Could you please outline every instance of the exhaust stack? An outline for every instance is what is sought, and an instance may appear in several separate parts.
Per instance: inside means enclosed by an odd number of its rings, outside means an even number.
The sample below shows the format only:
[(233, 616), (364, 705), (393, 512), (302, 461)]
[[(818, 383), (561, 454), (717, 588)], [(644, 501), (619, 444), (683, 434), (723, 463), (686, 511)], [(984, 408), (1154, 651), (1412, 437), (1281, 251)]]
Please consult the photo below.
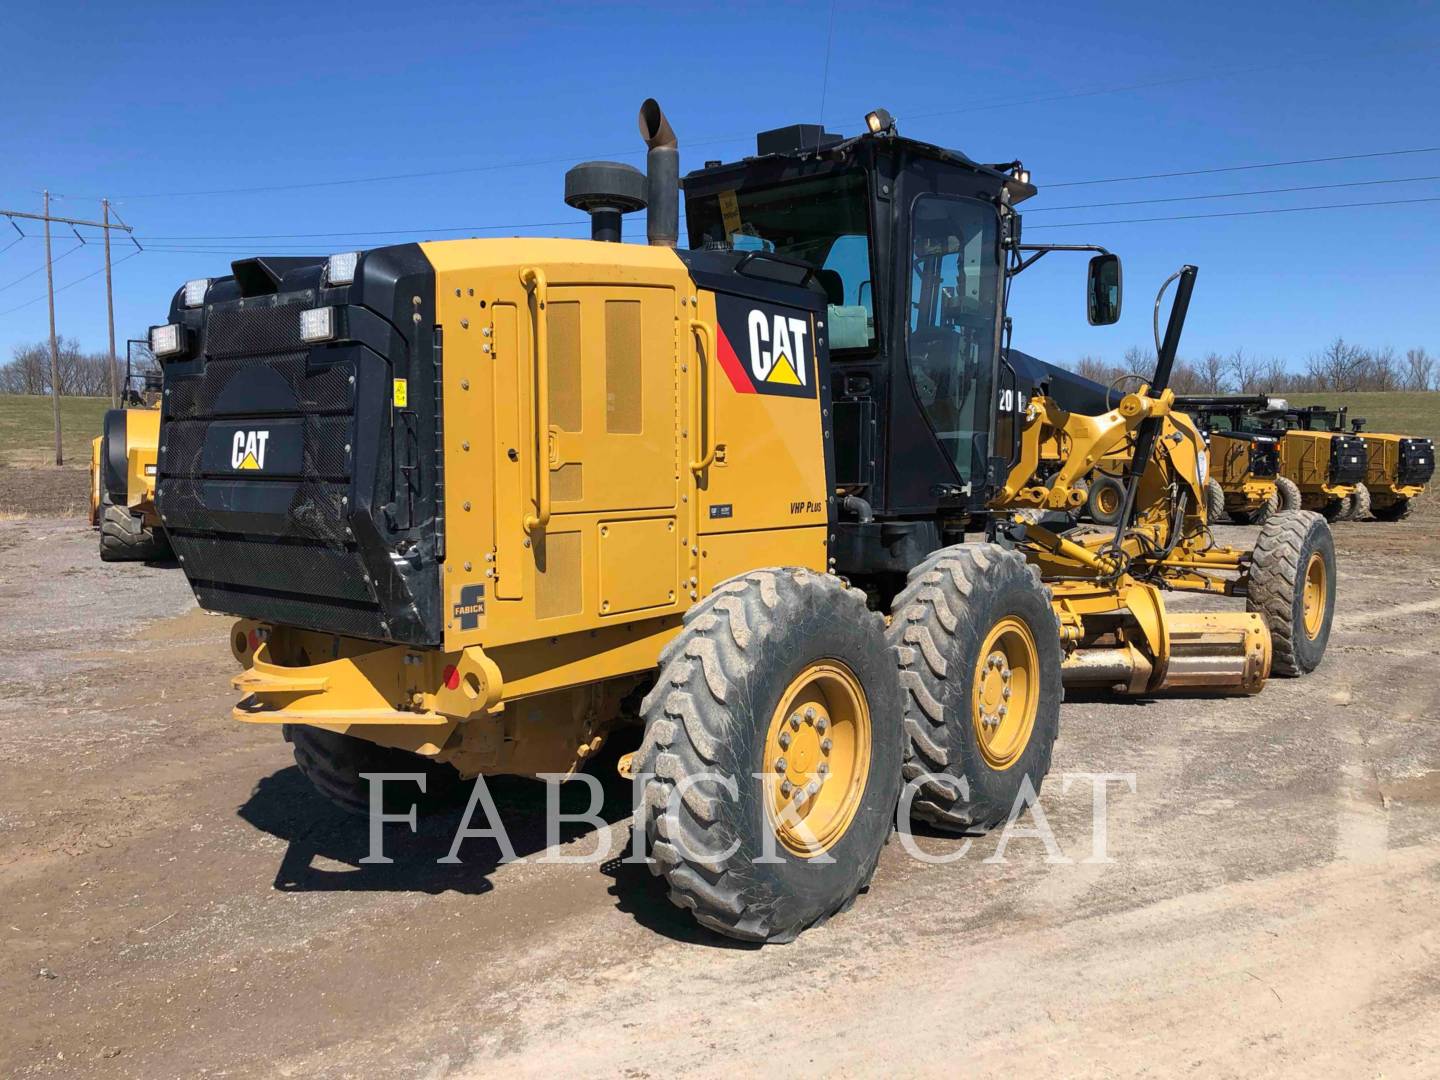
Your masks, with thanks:
[(675, 247), (678, 240), (679, 159), (676, 136), (658, 103), (652, 98), (646, 98), (639, 111), (639, 129), (648, 149), (646, 175), (647, 204), (647, 239), (651, 246)]

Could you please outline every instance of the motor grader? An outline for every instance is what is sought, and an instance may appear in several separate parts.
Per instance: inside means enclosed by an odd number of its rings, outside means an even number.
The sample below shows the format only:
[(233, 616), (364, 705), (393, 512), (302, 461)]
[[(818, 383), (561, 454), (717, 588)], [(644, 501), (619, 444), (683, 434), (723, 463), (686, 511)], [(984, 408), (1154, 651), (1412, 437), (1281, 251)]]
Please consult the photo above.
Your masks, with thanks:
[[(1334, 547), (1323, 519), (1301, 511), (1272, 517), (1252, 552), (1216, 546), (1203, 523), (1204, 440), (1165, 387), (1195, 275), (1184, 270), (1155, 378), (1098, 415), (1066, 412), (1017, 371), (1008, 351), (1007, 295), (1017, 275), (1055, 247), (1021, 243), (1018, 205), (1036, 192), (1020, 162), (992, 165), (900, 135), (882, 109), (852, 138), (805, 124), (760, 134), (755, 156), (684, 177), (689, 249), (678, 248), (679, 146), (658, 105), (647, 100), (639, 115), (648, 168), (591, 161), (566, 174), (566, 202), (591, 214), (593, 238), (430, 241), (315, 258), (257, 256), (179, 291), (151, 339), (165, 373), (157, 504), (202, 607), (235, 615), (237, 720), (281, 726), (303, 771), (338, 804), (362, 812), (375, 806), (366, 773), (423, 771), (433, 781), (498, 773), (564, 773), (584, 765), (617, 728), (643, 724), (643, 742), (620, 766), (640, 789), (636, 824), (653, 870), (703, 925), (739, 939), (784, 941), (848, 906), (869, 880), (901, 806), (941, 826), (975, 830), (1006, 821), (1045, 778), (1066, 683), (1131, 692), (1256, 692), (1270, 672), (1300, 674), (1321, 662), (1335, 603)], [(1078, 527), (1079, 474), (1123, 444), (1133, 446), (1120, 522), (1106, 532)], [(1092, 323), (1119, 318), (1120, 261), (1101, 252), (1091, 260), (1086, 303)], [(1246, 611), (1174, 612), (1162, 602), (1165, 589), (1245, 597)], [(1041, 443), (1062, 432), (1069, 458), (1044, 484), (1034, 482)], [(624, 214), (645, 208), (648, 245), (620, 243)]]
[[(1411, 515), (1413, 501), (1423, 493), (1435, 470), (1435, 446), (1432, 438), (1369, 432), (1364, 430), (1365, 420), (1357, 417), (1350, 422), (1353, 432), (1362, 436), (1366, 446), (1368, 466), (1365, 483), (1369, 500), (1368, 510), (1378, 521), (1400, 521)], [(1343, 429), (1345, 410), (1342, 406), (1338, 423)], [(1361, 508), (1357, 506), (1355, 518), (1364, 517)]]
[(122, 386), (123, 406), (104, 413), (102, 434), (91, 441), (89, 518), (92, 526), (99, 530), (99, 556), (106, 561), (130, 561), (164, 559), (171, 554), (154, 502), (160, 423), (161, 373), (157, 367), (136, 356), (148, 347), (147, 341), (133, 339), (127, 342), (127, 364)]
[(1367, 465), (1364, 482), (1356, 484), (1355, 491), (1339, 515), (1345, 519), (1361, 520), (1372, 515), (1379, 520), (1389, 521), (1399, 520), (1409, 515), (1411, 500), (1423, 493), (1425, 485), (1433, 475), (1435, 464), (1433, 440), (1428, 438), (1364, 432), (1365, 418), (1356, 418), (1347, 425), (1348, 407), (1330, 408), (1316, 405), (1295, 411), (1297, 425), (1307, 430), (1338, 432), (1358, 437), (1364, 441)]
[(1177, 397), (1177, 404), (1192, 415), (1206, 436), (1210, 452), (1211, 477), (1207, 487), (1207, 505), (1211, 522), (1226, 518), (1243, 525), (1261, 524), (1277, 510), (1294, 510), (1302, 507), (1301, 493), (1294, 481), (1279, 475), (1281, 430), (1253, 423), (1245, 406), (1235, 404), (1226, 397), (1187, 396)]

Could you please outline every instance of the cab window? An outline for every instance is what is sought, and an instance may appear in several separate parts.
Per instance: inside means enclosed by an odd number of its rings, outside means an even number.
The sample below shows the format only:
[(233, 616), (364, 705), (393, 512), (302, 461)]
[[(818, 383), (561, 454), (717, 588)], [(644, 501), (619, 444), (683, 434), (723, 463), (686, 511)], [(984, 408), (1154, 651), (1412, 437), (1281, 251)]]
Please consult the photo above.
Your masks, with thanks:
[(984, 468), (988, 447), (992, 375), (995, 356), (1000, 265), (996, 208), (979, 200), (927, 195), (917, 198), (912, 214), (911, 263), (907, 344), (911, 379), (918, 399), (939, 441), (951, 456), (962, 479), (968, 481)]
[(728, 191), (690, 198), (687, 202), (687, 223), (692, 248), (770, 252), (805, 261), (817, 268), (819, 281), (827, 295), (829, 342), (832, 351), (873, 348), (876, 342), (867, 187), (864, 173), (854, 172), (810, 180), (798, 180), (763, 188)]

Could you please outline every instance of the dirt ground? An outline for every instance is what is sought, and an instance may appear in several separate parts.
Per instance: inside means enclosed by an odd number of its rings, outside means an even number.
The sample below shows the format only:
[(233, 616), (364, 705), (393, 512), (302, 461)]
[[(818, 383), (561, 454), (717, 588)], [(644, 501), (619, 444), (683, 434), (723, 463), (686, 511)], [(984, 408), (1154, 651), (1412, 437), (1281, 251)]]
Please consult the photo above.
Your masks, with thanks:
[[(926, 851), (960, 856), (950, 866), (921, 863), (892, 842), (872, 885), (851, 911), (789, 945), (747, 949), (700, 931), (639, 866), (541, 863), (543, 788), (520, 780), (491, 786), (523, 861), (503, 866), (489, 841), (469, 841), (462, 866), (436, 865), (450, 844), (454, 815), (388, 836), (392, 865), (364, 865), (366, 826), (331, 809), (301, 779), (277, 730), (231, 722), (226, 620), (198, 612), (178, 570), (99, 563), (93, 534), (76, 519), (47, 516), (45, 491), (0, 524), (0, 1076), (322, 1076), (739, 1075), (1014, 1074), (1082, 1076), (1435, 1075), (1440, 1052), (1440, 516), (1431, 505), (1405, 524), (1337, 524), (1341, 607), (1326, 664), (1306, 680), (1274, 680), (1258, 698), (1068, 703), (1041, 806), (1069, 862), (1050, 863), (1040, 840), (1017, 838), (994, 864), (999, 838), (922, 838)], [(1135, 790), (1109, 785), (1109, 864), (1091, 863), (1092, 785), (1064, 777), (1081, 772), (1134, 773)], [(627, 785), (610, 782), (606, 834), (624, 852)], [(588, 852), (600, 833), (583, 830), (562, 851)]]

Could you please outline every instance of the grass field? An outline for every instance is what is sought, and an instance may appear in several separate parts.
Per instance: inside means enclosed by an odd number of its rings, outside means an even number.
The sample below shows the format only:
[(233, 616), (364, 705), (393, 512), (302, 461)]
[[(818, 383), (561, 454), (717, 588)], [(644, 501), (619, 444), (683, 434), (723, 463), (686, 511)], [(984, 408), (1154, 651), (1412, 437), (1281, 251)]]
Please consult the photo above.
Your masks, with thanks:
[[(40, 396), (0, 394), (0, 465), (34, 465), (53, 464), (53, 420), (51, 398)], [(91, 439), (100, 434), (103, 415), (110, 405), (110, 398), (61, 397), (62, 448), (66, 466), (88, 468)]]
[(1440, 392), (1395, 391), (1391, 392), (1366, 392), (1346, 394), (1294, 394), (1284, 395), (1290, 403), (1300, 405), (1349, 406), (1349, 418), (1362, 417), (1366, 420), (1365, 430), (1393, 434), (1428, 436), (1440, 440)]

